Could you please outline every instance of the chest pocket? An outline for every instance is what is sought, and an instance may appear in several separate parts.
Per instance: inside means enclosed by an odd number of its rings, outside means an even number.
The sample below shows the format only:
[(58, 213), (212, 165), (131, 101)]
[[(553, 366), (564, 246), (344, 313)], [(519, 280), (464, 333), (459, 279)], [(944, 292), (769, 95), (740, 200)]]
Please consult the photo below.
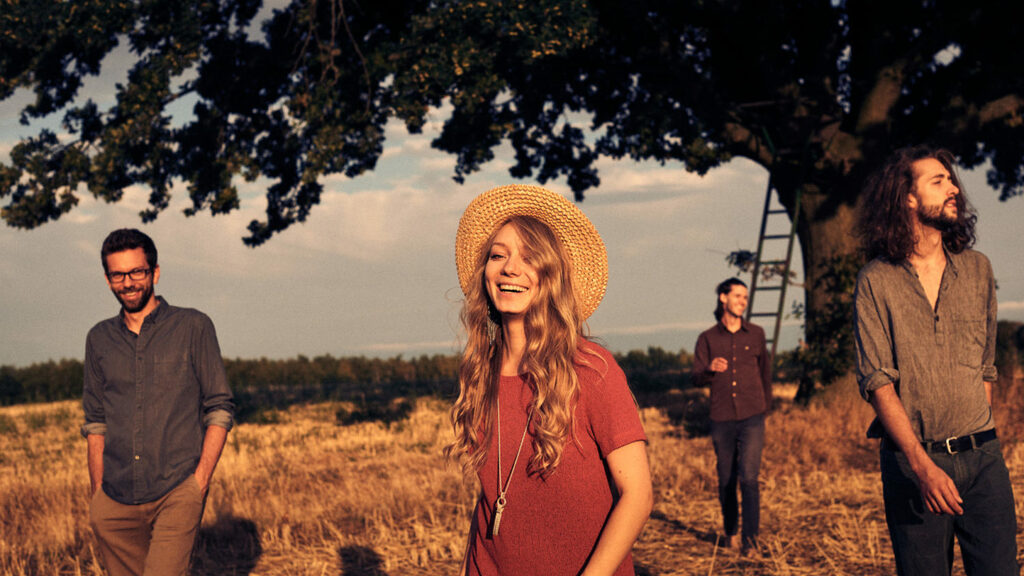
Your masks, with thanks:
[(973, 368), (981, 368), (982, 358), (987, 335), (987, 321), (982, 317), (963, 316), (954, 319), (954, 335), (955, 355), (959, 364)]
[(153, 370), (153, 374), (155, 382), (162, 384), (173, 382), (179, 382), (187, 377), (190, 365), (186, 356), (184, 354), (176, 356), (172, 355), (154, 358)]
[[(736, 356), (735, 361), (737, 367), (743, 367), (756, 369), (758, 365), (759, 340), (751, 336), (737, 339), (735, 352)], [(730, 357), (730, 364), (732, 360)]]

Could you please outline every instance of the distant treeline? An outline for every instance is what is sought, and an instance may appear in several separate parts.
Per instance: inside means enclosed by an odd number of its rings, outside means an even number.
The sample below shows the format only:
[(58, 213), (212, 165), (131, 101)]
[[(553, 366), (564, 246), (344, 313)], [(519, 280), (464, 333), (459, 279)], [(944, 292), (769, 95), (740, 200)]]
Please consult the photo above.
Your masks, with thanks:
[[(380, 394), (385, 389), (388, 396), (405, 395), (434, 395), (454, 398), (457, 393), (458, 354), (383, 358), (318, 356), (311, 358), (303, 355), (290, 359), (225, 359), (225, 367), (233, 390), (244, 405), (266, 402), (276, 405), (289, 402), (320, 399), (348, 399)], [(32, 364), (26, 367), (0, 366), (0, 405), (75, 399), (82, 397), (83, 362), (74, 358)], [(680, 385), (692, 362), (692, 357), (687, 351), (669, 352), (652, 346), (645, 351), (636, 350), (615, 356), (635, 387), (646, 388), (651, 386)]]
[(17, 368), (10, 366), (0, 366), (0, 405), (9, 405), (21, 403), (46, 402), (81, 397), (83, 377), (83, 362), (76, 359), (63, 359), (59, 361), (50, 361), (33, 364), (27, 367)]
[[(426, 395), (453, 398), (457, 395), (458, 354), (383, 358), (318, 356), (310, 358), (303, 355), (290, 359), (225, 359), (225, 366), (242, 414), (252, 413), (266, 406), (280, 407), (294, 402), (330, 399), (364, 401), (374, 398), (414, 397)], [(74, 358), (33, 364), (26, 367), (0, 366), (0, 406), (81, 398), (83, 371), (82, 362)], [(693, 357), (685, 348), (673, 353), (656, 346), (615, 355), (636, 394), (658, 393), (674, 388), (689, 388)], [(999, 325), (996, 364), (1002, 376), (1020, 375), (1024, 359), (1024, 325), (1018, 322), (1001, 321)], [(796, 360), (800, 356), (791, 351), (779, 352), (775, 365), (775, 381), (792, 381), (799, 377), (801, 369)]]

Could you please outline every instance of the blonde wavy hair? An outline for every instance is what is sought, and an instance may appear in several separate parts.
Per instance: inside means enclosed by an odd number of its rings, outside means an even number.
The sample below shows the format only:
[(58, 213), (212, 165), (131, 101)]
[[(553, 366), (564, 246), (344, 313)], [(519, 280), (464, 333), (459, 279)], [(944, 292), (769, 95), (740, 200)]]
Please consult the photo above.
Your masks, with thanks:
[(543, 475), (553, 472), (560, 462), (567, 439), (575, 430), (575, 410), (580, 394), (580, 386), (574, 365), (592, 366), (587, 356), (601, 357), (585, 348), (585, 327), (573, 287), (571, 265), (567, 252), (552, 231), (538, 220), (523, 216), (515, 216), (502, 223), (486, 242), (475, 265), (473, 276), (460, 316), (467, 334), (467, 342), (460, 361), (459, 374), (460, 393), (450, 413), (456, 439), (443, 450), (447, 457), (461, 462), (464, 472), (468, 474), (478, 471), (485, 462), (496, 419), (495, 408), (504, 345), (500, 316), (491, 304), (485, 285), (484, 271), (497, 230), (510, 223), (519, 234), (522, 246), (538, 276), (537, 294), (524, 317), (526, 345), (520, 369), (534, 388), (535, 396), (533, 403), (534, 454), (529, 463), (529, 471)]

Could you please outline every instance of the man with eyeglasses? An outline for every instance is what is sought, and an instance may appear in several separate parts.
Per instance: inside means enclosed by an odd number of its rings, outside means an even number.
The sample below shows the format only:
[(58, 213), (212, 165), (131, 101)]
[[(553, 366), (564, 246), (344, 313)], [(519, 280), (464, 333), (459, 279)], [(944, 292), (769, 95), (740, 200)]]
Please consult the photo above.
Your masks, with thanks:
[(121, 313), (92, 327), (86, 340), (83, 400), (85, 423), (82, 428), (88, 447), (88, 467), (92, 490), (91, 521), (103, 565), (111, 575), (186, 575), (211, 478), (233, 421), (234, 406), (212, 320), (195, 309), (174, 307), (153, 292), (160, 277), (156, 246), (146, 234), (132, 228), (112, 231), (102, 244), (101, 257), (108, 286), (121, 305)]

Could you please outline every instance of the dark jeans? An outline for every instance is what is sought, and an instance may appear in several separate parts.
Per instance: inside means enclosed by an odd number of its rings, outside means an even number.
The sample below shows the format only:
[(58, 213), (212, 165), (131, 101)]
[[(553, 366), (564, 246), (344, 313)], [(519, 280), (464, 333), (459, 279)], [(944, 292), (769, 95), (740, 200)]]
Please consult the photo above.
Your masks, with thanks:
[(712, 420), (711, 433), (717, 460), (717, 470), (719, 486), (719, 499), (722, 510), (725, 534), (734, 536), (737, 532), (738, 515), (737, 482), (742, 495), (742, 531), (744, 543), (755, 543), (759, 530), (759, 483), (758, 479), (765, 434), (765, 414), (759, 414), (743, 420), (718, 422)]
[(881, 471), (886, 516), (899, 576), (938, 576), (950, 574), (953, 560), (953, 539), (955, 535), (960, 544), (966, 575), (1019, 575), (1016, 559), (1016, 523), (1014, 499), (1008, 473), (997, 438), (973, 450), (952, 454), (931, 452), (929, 456), (954, 482), (963, 502), (964, 515), (954, 516), (931, 513), (926, 509), (905, 454), (883, 448), (880, 453)]

